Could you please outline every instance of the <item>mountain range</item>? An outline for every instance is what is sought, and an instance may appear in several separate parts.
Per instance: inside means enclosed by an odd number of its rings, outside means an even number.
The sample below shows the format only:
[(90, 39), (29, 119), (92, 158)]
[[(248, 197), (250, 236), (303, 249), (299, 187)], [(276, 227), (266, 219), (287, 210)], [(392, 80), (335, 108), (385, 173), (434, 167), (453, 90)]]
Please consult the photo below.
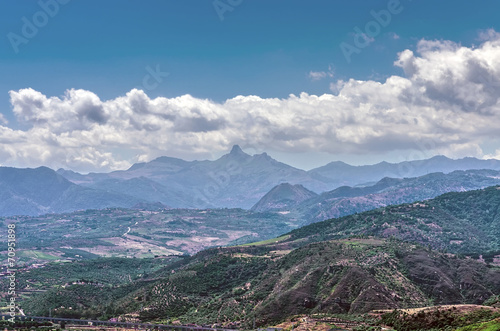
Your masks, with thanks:
[[(275, 160), (265, 153), (253, 155), (248, 155), (236, 144), (229, 153), (213, 161), (189, 161), (168, 157), (160, 157), (149, 162), (135, 164), (128, 169), (106, 173), (79, 174), (70, 170), (59, 169), (57, 173), (45, 167), (33, 169), (0, 168), (0, 184), (3, 189), (0, 204), (0, 216), (9, 216), (18, 214), (29, 215), (66, 212), (83, 209), (114, 207), (131, 207), (148, 204), (160, 204), (173, 208), (235, 208), (267, 210), (265, 204), (254, 206), (269, 192), (268, 204), (277, 193), (270, 192), (278, 185), (287, 183), (294, 187), (300, 198), (289, 196), (288, 203), (300, 203), (301, 215), (314, 213), (303, 211), (315, 207), (302, 205), (307, 201), (315, 201), (315, 206), (325, 199), (339, 198), (343, 192), (349, 191), (344, 198), (360, 197), (375, 193), (379, 194), (389, 186), (397, 186), (401, 189), (401, 183), (394, 179), (406, 177), (410, 174), (415, 177), (437, 172), (445, 174), (459, 170), (483, 169), (500, 170), (500, 161), (469, 158), (454, 160), (439, 156), (426, 160), (405, 162), (394, 164), (383, 162), (375, 165), (353, 166), (340, 162), (334, 162), (322, 167), (305, 171)], [(344, 207), (335, 199), (336, 209), (345, 210), (337, 213), (319, 208), (314, 217), (306, 217), (310, 222), (398, 202), (386, 197), (366, 204), (362, 201), (348, 202), (361, 208)], [(481, 186), (456, 183), (449, 186), (449, 190), (473, 189), (496, 184), (490, 181)], [(421, 195), (415, 198), (429, 198), (448, 191), (444, 189)], [(420, 185), (416, 182), (406, 186)], [(410, 194), (408, 200), (416, 197)]]
[(235, 207), (248, 209), (277, 184), (284, 183), (301, 184), (316, 192), (322, 192), (330, 189), (331, 185), (312, 176), (307, 172), (282, 163), (275, 160), (265, 153), (251, 156), (243, 152), (239, 146), (235, 145), (229, 153), (214, 161), (186, 161), (179, 159), (167, 157), (161, 157), (146, 163), (139, 163), (124, 171), (116, 171), (105, 174), (90, 173), (87, 176), (64, 170), (58, 170), (58, 173), (75, 183), (87, 187), (100, 189), (104, 188), (110, 192), (122, 192), (140, 198), (148, 197), (151, 201), (158, 201), (166, 205), (176, 208), (216, 208), (224, 207), (231, 208)]

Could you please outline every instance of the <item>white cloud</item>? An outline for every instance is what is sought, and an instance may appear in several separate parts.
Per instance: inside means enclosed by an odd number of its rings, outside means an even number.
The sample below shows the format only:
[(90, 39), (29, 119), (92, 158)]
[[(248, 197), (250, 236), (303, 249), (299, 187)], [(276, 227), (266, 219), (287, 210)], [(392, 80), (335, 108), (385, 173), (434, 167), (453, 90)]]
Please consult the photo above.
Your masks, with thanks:
[(319, 72), (314, 71), (310, 71), (308, 75), (309, 79), (312, 81), (316, 81), (321, 80), (328, 77), (331, 78), (335, 77), (334, 76), (334, 74), (332, 66), (330, 65), (328, 69), (328, 71), (317, 71)]
[(392, 39), (397, 40), (401, 39), (399, 38), (401, 37), (397, 34), (393, 32), (389, 33), (389, 35)]
[(308, 77), (313, 81), (315, 81), (323, 79), (327, 77), (327, 73), (323, 71), (319, 72), (310, 71)]
[(0, 122), (5, 125), (7, 125), (9, 122), (8, 121), (2, 113), (0, 113)]
[(500, 38), (500, 33), (496, 32), (495, 30), (490, 28), (490, 29), (483, 30), (479, 32), (479, 34), (478, 39), (481, 41), (486, 41)]
[(485, 160), (492, 159), (500, 159), (500, 149), (496, 149), (494, 153), (490, 154), (487, 154), (483, 156), (483, 159), (487, 159)]
[(61, 97), (50, 97), (32, 89), (23, 89), (10, 92), (13, 111), (18, 120), (30, 126), (27, 130), (12, 130), (4, 120), (0, 128), (0, 160), (4, 165), (27, 166), (47, 165), (53, 168), (63, 167), (83, 171), (102, 171), (127, 168), (132, 162), (145, 161), (163, 155), (204, 158), (229, 149), (232, 144), (239, 143), (244, 147), (259, 150), (286, 152), (326, 152), (334, 154), (372, 154), (413, 150), (429, 145), (428, 150), (454, 157), (471, 156), (484, 156), (481, 146), (485, 141), (500, 140), (500, 40), (496, 34), (490, 33), (490, 38), (477, 47), (466, 47), (447, 41), (420, 41), (416, 51), (406, 50), (400, 53), (395, 65), (404, 69), (405, 76), (391, 76), (383, 82), (354, 80), (340, 81), (330, 84), (335, 94), (311, 95), (304, 93), (283, 99), (252, 96), (238, 96), (220, 103), (185, 95), (174, 98), (150, 98), (143, 91), (135, 89), (120, 97), (104, 101), (92, 92), (83, 90), (69, 90)]

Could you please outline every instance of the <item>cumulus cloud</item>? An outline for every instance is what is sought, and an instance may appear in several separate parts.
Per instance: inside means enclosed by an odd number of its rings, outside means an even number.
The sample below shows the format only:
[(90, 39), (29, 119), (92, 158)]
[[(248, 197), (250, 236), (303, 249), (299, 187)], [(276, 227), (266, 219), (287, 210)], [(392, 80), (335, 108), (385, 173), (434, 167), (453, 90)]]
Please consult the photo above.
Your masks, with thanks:
[[(383, 82), (354, 80), (338, 81), (330, 85), (334, 93), (319, 96), (303, 93), (285, 98), (262, 98), (258, 96), (237, 96), (220, 103), (187, 95), (171, 98), (150, 98), (145, 92), (135, 89), (117, 98), (104, 101), (90, 91), (70, 89), (62, 96), (48, 96), (29, 88), (10, 92), (12, 108), (17, 120), (29, 126), (27, 130), (12, 130), (0, 117), (0, 160), (4, 165), (27, 166), (47, 165), (54, 168), (63, 167), (81, 171), (104, 171), (126, 168), (134, 162), (150, 160), (161, 155), (206, 157), (228, 149), (235, 143), (261, 150), (287, 152), (321, 152), (351, 154), (385, 153), (393, 151), (424, 150), (453, 157), (474, 156), (485, 157), (480, 145), (487, 141), (500, 140), (500, 39), (496, 33), (489, 32), (489, 37), (476, 47), (466, 47), (449, 41), (421, 40), (415, 50), (405, 50), (399, 53), (395, 65), (403, 69), (404, 75), (390, 77)], [(312, 74), (311, 78), (325, 76), (327, 72)]]

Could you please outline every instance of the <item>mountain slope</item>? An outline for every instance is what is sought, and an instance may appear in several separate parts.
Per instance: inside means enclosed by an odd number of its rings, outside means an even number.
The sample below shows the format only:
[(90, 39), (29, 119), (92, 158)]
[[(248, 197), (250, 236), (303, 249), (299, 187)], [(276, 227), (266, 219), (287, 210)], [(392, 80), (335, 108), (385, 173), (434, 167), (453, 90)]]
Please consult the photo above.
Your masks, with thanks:
[(335, 218), (362, 212), (385, 206), (429, 199), (448, 192), (461, 192), (479, 189), (500, 184), (500, 172), (492, 170), (471, 170), (467, 171), (455, 171), (448, 174), (434, 173), (414, 178), (395, 179), (391, 178), (385, 178), (371, 186), (361, 187), (341, 187), (325, 193), (304, 202), (292, 209), (304, 219), (306, 224), (320, 221), (331, 218)]
[(6, 167), (0, 167), (0, 216), (23, 215), (38, 215), (46, 213), (62, 212), (83, 209), (96, 208), (96, 209), (114, 206), (119, 207), (129, 207), (144, 200), (117, 193), (109, 193), (102, 191), (79, 186), (69, 181), (49, 168), (41, 167), (34, 169), (21, 169)]
[(137, 177), (125, 180), (115, 179), (108, 179), (102, 180), (90, 186), (92, 188), (115, 193), (127, 192), (128, 195), (151, 203), (160, 202), (165, 205), (170, 206), (175, 206), (179, 208), (194, 208), (195, 206), (191, 196), (179, 190), (174, 190), (150, 179), (143, 177)]
[(311, 199), (319, 195), (308, 190), (301, 185), (300, 184), (292, 185), (288, 183), (283, 183), (275, 187), (270, 191), (251, 208), (252, 211), (285, 211), (304, 201)]
[(489, 251), (500, 251), (500, 185), (480, 190), (456, 193), (447, 193), (433, 199), (420, 202), (391, 206), (361, 213), (316, 223), (295, 230), (290, 233), (290, 241), (299, 240), (309, 242), (328, 240), (347, 237), (353, 235), (367, 235), (381, 237), (393, 237), (404, 240), (420, 243), (438, 249), (444, 249), (456, 253), (479, 253)]
[[(257, 326), (273, 324), (293, 315), (321, 313), (354, 314), (368, 312), (375, 309), (386, 309), (416, 307), (438, 304), (481, 303), (500, 292), (500, 270), (489, 268), (480, 262), (431, 251), (421, 247), (396, 241), (369, 239), (345, 239), (306, 245), (291, 251), (288, 243), (274, 243), (266, 245), (212, 249), (169, 266), (147, 277), (123, 287), (101, 289), (98, 301), (91, 286), (71, 286), (64, 289), (58, 288), (36, 296), (24, 305), (26, 313), (37, 314), (47, 310), (49, 302), (61, 302), (61, 298), (65, 298), (64, 307), (71, 307), (73, 316), (97, 317), (92, 305), (100, 305), (101, 311), (128, 313), (138, 313), (142, 320), (165, 318), (178, 319), (185, 323), (210, 324), (232, 324), (248, 330), (254, 319)], [(66, 310), (54, 310), (55, 315), (65, 316)]]

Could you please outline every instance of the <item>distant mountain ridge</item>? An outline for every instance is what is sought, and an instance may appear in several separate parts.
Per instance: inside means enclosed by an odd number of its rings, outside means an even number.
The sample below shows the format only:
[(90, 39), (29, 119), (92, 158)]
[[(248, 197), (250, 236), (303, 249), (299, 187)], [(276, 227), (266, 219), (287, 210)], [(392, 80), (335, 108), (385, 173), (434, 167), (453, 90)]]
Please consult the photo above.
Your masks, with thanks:
[[(235, 145), (229, 153), (214, 161), (186, 161), (179, 159), (167, 157), (161, 157), (146, 163), (135, 164), (127, 170), (121, 171), (116, 171), (106, 174), (97, 174), (93, 173), (85, 175), (58, 169), (58, 173), (75, 183), (89, 187), (102, 189), (106, 186), (109, 191), (118, 192), (125, 192), (131, 195), (135, 194), (124, 189), (123, 181), (140, 178), (151, 180), (165, 187), (170, 192), (171, 198), (162, 193), (150, 198), (172, 207), (189, 208), (214, 208), (221, 207), (249, 209), (270, 190), (278, 184), (286, 182), (293, 184), (300, 184), (315, 192), (320, 192), (330, 189), (330, 184), (315, 178), (306, 171), (298, 169), (275, 160), (265, 153), (251, 156), (243, 152), (239, 146)], [(101, 184), (106, 181), (106, 185)]]
[[(381, 193), (379, 181), (386, 177), (395, 178), (388, 181), (395, 185), (398, 178), (409, 177), (410, 173), (416, 176), (437, 172), (449, 173), (457, 170), (480, 169), (500, 170), (500, 160), (480, 160), (472, 158), (453, 160), (440, 156), (426, 160), (406, 162), (394, 164), (384, 162), (375, 165), (361, 166), (353, 166), (340, 162), (332, 162), (325, 166), (308, 171), (301, 170), (276, 160), (265, 153), (252, 155), (246, 153), (236, 144), (230, 152), (213, 161), (190, 161), (164, 156), (148, 162), (134, 164), (129, 169), (104, 173), (80, 174), (70, 170), (58, 169), (57, 174), (48, 169), (35, 171), (19, 169), (23, 171), (22, 180), (9, 181), (8, 171), (0, 174), (0, 183), (4, 188), (0, 196), (0, 216), (20, 214), (33, 215), (56, 212), (65, 212), (82, 209), (114, 207), (132, 207), (140, 203), (154, 204), (158, 203), (173, 208), (237, 208), (250, 209), (270, 191), (279, 184), (301, 185), (305, 190), (317, 194), (328, 192), (329, 196), (315, 197), (315, 199), (327, 199), (348, 198), (360, 200), (354, 203), (363, 207), (359, 211), (381, 206), (396, 202), (386, 197), (369, 201), (357, 197)], [(351, 201), (346, 208), (340, 208), (338, 213), (322, 210), (323, 214), (313, 220), (319, 220), (343, 215), (355, 209), (349, 207)], [(282, 206), (288, 206), (292, 204), (303, 206), (304, 200), (299, 194)], [(478, 186), (462, 185), (466, 189), (480, 188)], [(354, 189), (340, 188), (346, 185), (358, 188)], [(450, 185), (460, 190), (460, 185)], [(409, 200), (413, 195), (405, 193)], [(266, 208), (264, 205), (257, 207), (262, 210)], [(447, 191), (437, 190), (439, 194)], [(270, 203), (274, 198), (268, 197)], [(366, 188), (360, 192), (361, 186)]]
[(115, 193), (111, 193), (104, 191), (80, 186), (73, 183), (68, 180), (54, 171), (46, 167), (41, 167), (34, 169), (22, 169), (7, 167), (0, 167), (0, 216), (27, 215), (36, 215), (48, 213), (57, 213), (82, 209), (100, 209), (109, 206), (126, 207), (145, 201), (123, 194)]
[[(220, 207), (249, 209), (277, 185), (285, 183), (302, 185), (306, 189), (317, 194), (330, 191), (342, 186), (372, 185), (386, 177), (397, 178), (416, 177), (436, 172), (448, 173), (457, 170), (484, 169), (500, 170), (500, 160), (481, 160), (473, 158), (453, 160), (440, 155), (427, 160), (405, 162), (393, 164), (385, 162), (373, 165), (359, 166), (352, 166), (342, 162), (333, 162), (321, 167), (307, 171), (295, 168), (274, 159), (266, 153), (251, 155), (245, 153), (238, 145), (234, 145), (229, 153), (213, 161), (190, 161), (164, 156), (148, 162), (135, 164), (126, 170), (107, 173), (93, 173), (84, 175), (60, 169), (58, 173), (75, 183), (94, 188), (105, 189), (111, 192), (121, 192), (137, 197), (145, 197), (151, 202), (159, 202), (175, 208), (220, 208)], [(136, 193), (123, 181), (140, 178), (141, 183)], [(146, 189), (153, 182), (158, 183), (162, 188)]]
[(310, 170), (309, 173), (327, 179), (336, 186), (354, 186), (362, 184), (369, 184), (378, 181), (384, 177), (399, 178), (417, 177), (436, 172), (449, 173), (458, 170), (479, 170), (483, 169), (500, 170), (500, 160), (493, 159), (485, 160), (469, 157), (454, 160), (441, 155), (424, 160), (408, 161), (397, 163), (382, 162), (374, 165), (353, 166), (339, 161), (330, 163), (324, 166)]

